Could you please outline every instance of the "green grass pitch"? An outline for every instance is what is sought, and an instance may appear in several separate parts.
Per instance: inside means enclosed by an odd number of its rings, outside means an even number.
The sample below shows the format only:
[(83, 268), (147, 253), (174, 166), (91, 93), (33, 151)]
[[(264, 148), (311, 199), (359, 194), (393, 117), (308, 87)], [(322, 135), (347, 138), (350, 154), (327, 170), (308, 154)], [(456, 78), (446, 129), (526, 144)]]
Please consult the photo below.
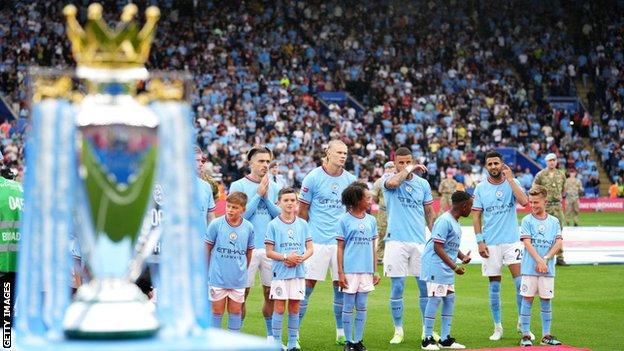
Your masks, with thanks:
[[(584, 265), (558, 268), (555, 284), (555, 297), (553, 301), (552, 333), (566, 344), (596, 350), (614, 351), (624, 349), (624, 294), (620, 291), (624, 283), (624, 265), (610, 265), (598, 266)], [(488, 303), (487, 279), (481, 276), (480, 265), (469, 265), (465, 275), (456, 279), (457, 292), (452, 334), (458, 341), (470, 348), (517, 346), (519, 339), (516, 329), (517, 315), (513, 284), (508, 273), (504, 275), (501, 299), (504, 334), (502, 341), (495, 342), (487, 340), (493, 329)], [(364, 337), (364, 342), (369, 350), (413, 350), (420, 349), (421, 324), (418, 303), (418, 290), (414, 278), (406, 282), (404, 322), (405, 339), (403, 344), (391, 346), (388, 342), (394, 333), (388, 303), (390, 288), (390, 280), (384, 277), (374, 292), (369, 295), (368, 312)], [(303, 350), (343, 350), (334, 344), (335, 339), (332, 288), (328, 282), (318, 283), (311, 297), (307, 313), (301, 326), (300, 336)], [(249, 296), (243, 332), (265, 336), (265, 324), (260, 312), (261, 304), (260, 290), (256, 287)], [(533, 303), (532, 330), (538, 339), (541, 334), (541, 323), (539, 313), (539, 301)], [(283, 336), (285, 342), (287, 333), (285, 318)], [(439, 333), (439, 314), (435, 328)]]
[[(624, 350), (624, 272), (624, 265), (584, 265), (558, 268), (555, 284), (555, 297), (553, 301), (553, 314), (552, 333), (566, 344), (595, 350), (608, 351)], [(487, 279), (481, 276), (480, 265), (469, 265), (466, 275), (457, 277), (456, 284), (457, 293), (453, 323), (452, 335), (469, 348), (502, 347), (517, 346), (519, 339), (516, 329), (517, 315), (513, 284), (508, 270), (504, 275), (501, 296), (504, 335), (502, 341), (494, 342), (487, 340), (493, 329), (488, 303)], [(403, 344), (391, 346), (388, 342), (394, 333), (388, 304), (390, 280), (384, 277), (375, 291), (369, 295), (368, 312), (364, 341), (369, 350), (420, 350), (421, 323), (418, 302), (418, 290), (414, 279), (408, 279), (404, 296), (405, 302), (404, 322), (405, 340)], [(329, 282), (319, 282), (311, 298), (307, 314), (301, 325), (301, 342), (303, 350), (343, 350), (334, 344), (335, 326), (332, 301), (333, 293)], [(261, 315), (261, 294), (258, 285), (250, 293), (247, 306), (247, 315), (242, 332), (265, 336), (264, 320)], [(617, 213), (586, 213), (581, 215), (581, 225), (592, 226), (604, 225), (624, 226), (624, 215)], [(541, 325), (539, 313), (539, 301), (533, 303), (532, 330), (539, 339), (541, 333)], [(283, 340), (287, 341), (286, 318), (284, 322)], [(439, 314), (435, 328), (439, 332)]]
[[(624, 227), (624, 213), (612, 212), (587, 212), (580, 214), (579, 223), (580, 226), (620, 226)], [(472, 217), (462, 218), (461, 217), (460, 222), (463, 225), (472, 225)], [(519, 221), (527, 214), (523, 213), (518, 213), (518, 219)], [(570, 225), (572, 222), (570, 219)]]

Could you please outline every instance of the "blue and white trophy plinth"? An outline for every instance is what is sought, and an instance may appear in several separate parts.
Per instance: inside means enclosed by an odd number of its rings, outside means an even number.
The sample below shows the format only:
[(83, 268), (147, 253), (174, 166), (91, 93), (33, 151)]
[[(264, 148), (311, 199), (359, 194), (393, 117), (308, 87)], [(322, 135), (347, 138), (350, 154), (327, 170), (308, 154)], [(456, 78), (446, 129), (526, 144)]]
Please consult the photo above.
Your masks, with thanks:
[[(265, 339), (211, 328), (206, 269), (207, 263), (201, 230), (203, 218), (195, 206), (199, 198), (194, 168), (192, 115), (186, 97), (188, 77), (181, 74), (151, 74), (144, 68), (160, 13), (156, 7), (146, 9), (146, 25), (140, 30), (134, 21), (137, 11), (136, 5), (126, 5), (116, 30), (110, 30), (102, 18), (102, 6), (92, 3), (84, 29), (76, 21), (77, 8), (66, 6), (67, 28), (77, 66), (75, 73), (36, 69), (31, 73), (32, 118), (26, 153), (25, 199), (26, 203), (21, 231), (15, 324), (13, 330), (13, 349), (23, 350), (278, 350), (280, 346)], [(154, 304), (133, 284), (157, 241), (161, 241), (158, 300)], [(152, 230), (143, 224), (156, 181), (165, 193), (161, 205), (165, 215), (159, 230)], [(72, 299), (72, 247), (78, 247), (86, 276)]]

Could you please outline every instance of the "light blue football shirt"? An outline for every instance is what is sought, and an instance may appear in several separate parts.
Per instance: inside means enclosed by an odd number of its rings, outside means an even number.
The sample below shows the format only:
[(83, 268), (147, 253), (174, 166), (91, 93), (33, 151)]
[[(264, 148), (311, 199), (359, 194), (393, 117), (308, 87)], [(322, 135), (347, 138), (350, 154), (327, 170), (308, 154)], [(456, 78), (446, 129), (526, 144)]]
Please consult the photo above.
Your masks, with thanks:
[[(292, 222), (288, 223), (279, 216), (269, 222), (265, 238), (265, 244), (269, 243), (274, 245), (274, 251), (282, 255), (294, 252), (299, 255), (305, 254), (305, 246), (307, 241), (311, 241), (312, 239), (308, 229), (308, 225), (306, 221), (298, 217)], [(304, 264), (299, 264), (294, 267), (288, 267), (281, 261), (273, 260), (272, 265), (273, 279), (280, 280), (298, 278), (304, 278), (305, 274), (305, 269)]]
[(344, 246), (343, 265), (344, 273), (375, 273), (375, 265), (373, 253), (374, 247), (374, 241), (378, 236), (378, 232), (376, 220), (372, 215), (366, 214), (361, 218), (356, 217), (347, 211), (338, 221), (338, 232), (335, 239), (344, 241)]
[(212, 287), (234, 289), (246, 288), (247, 279), (247, 250), (251, 250), (254, 248), (253, 244), (254, 236), (253, 225), (248, 221), (243, 218), (241, 224), (235, 227), (229, 224), (225, 216), (221, 216), (210, 223), (205, 241), (213, 246), (210, 256), (209, 273), (209, 285)]
[[(194, 207), (200, 211), (202, 221), (201, 224), (201, 234), (206, 235), (208, 227), (207, 218), (207, 212), (214, 212), (216, 208), (211, 185), (197, 176), (196, 178), (200, 201)], [(163, 213), (162, 206), (164, 194), (163, 187), (158, 183), (154, 183), (152, 197), (153, 201), (153, 205), (146, 216), (144, 221), (147, 221), (151, 231), (155, 231), (160, 226), (163, 219)], [(158, 255), (160, 254), (161, 244), (160, 239), (155, 246), (152, 254), (147, 261), (153, 263), (158, 263)]]
[[(148, 223), (143, 225), (150, 225), (150, 231), (155, 231), (161, 224), (163, 217), (162, 205), (163, 199), (163, 189), (161, 185), (157, 183), (154, 183), (152, 195), (153, 205), (149, 210), (149, 214), (148, 212), (144, 220)], [(152, 254), (147, 258), (147, 262), (157, 264), (159, 261), (159, 257), (161, 246), (161, 241), (159, 240), (155, 245)], [(206, 234), (206, 231), (201, 232)]]
[(258, 195), (257, 190), (260, 183), (252, 180), (248, 177), (244, 177), (234, 182), (230, 186), (230, 193), (236, 191), (245, 193), (248, 198), (244, 218), (250, 221), (253, 225), (256, 234), (254, 245), (257, 249), (264, 248), (264, 237), (266, 233), (269, 222), (280, 214), (281, 210), (276, 204), (278, 196), (278, 192), (277, 185), (269, 180), (269, 185), (266, 198)]
[(344, 189), (350, 184), (356, 181), (356, 177), (350, 173), (344, 170), (340, 176), (330, 176), (322, 166), (316, 168), (311, 171), (304, 177), (299, 197), (300, 201), (309, 205), (309, 229), (312, 234), (313, 242), (320, 244), (335, 244), (336, 233), (338, 220), (346, 211), (346, 207), (342, 205), (341, 196)]
[[(540, 220), (531, 214), (524, 217), (521, 223), (520, 234), (521, 239), (527, 238), (531, 239), (531, 243), (541, 257), (547, 254), (555, 243), (557, 238), (562, 238), (559, 220), (555, 217), (551, 215), (547, 215), (546, 219)], [(521, 275), (528, 275), (555, 277), (555, 260), (551, 259), (547, 264), (548, 269), (548, 273), (538, 273), (536, 270), (536, 263), (532, 256), (524, 249), (521, 265)]]
[[(488, 176), (487, 180), (481, 182), (475, 187), (474, 195), (473, 210), (482, 211), (482, 232), (486, 245), (496, 245), (514, 243), (519, 242), (519, 235), (516, 208), (516, 198), (508, 181), (504, 180), (500, 183), (494, 183), (492, 179)], [(514, 179), (515, 183), (522, 188), (518, 180)]]
[(454, 284), (455, 278), (455, 272), (447, 265), (442, 260), (434, 250), (434, 242), (444, 243), (444, 250), (449, 257), (454, 261), (457, 259), (461, 241), (461, 228), (459, 222), (448, 212), (444, 212), (435, 222), (433, 228), (431, 237), (425, 246), (422, 258), (420, 279), (439, 284)]
[(196, 177), (198, 184), (198, 188), (200, 200), (198, 204), (196, 204), (197, 208), (200, 212), (202, 220), (202, 233), (206, 233), (208, 228), (207, 217), (207, 212), (214, 212), (216, 209), (216, 205), (214, 200), (213, 193), (211, 185), (207, 182), (198, 177)]
[(394, 174), (387, 174), (382, 181), (384, 200), (386, 204), (388, 220), (385, 241), (398, 241), (422, 244), (426, 242), (425, 232), (426, 224), (424, 206), (433, 203), (432, 191), (428, 182), (417, 175), (413, 174), (411, 179), (405, 179), (397, 189), (388, 189), (385, 182)]

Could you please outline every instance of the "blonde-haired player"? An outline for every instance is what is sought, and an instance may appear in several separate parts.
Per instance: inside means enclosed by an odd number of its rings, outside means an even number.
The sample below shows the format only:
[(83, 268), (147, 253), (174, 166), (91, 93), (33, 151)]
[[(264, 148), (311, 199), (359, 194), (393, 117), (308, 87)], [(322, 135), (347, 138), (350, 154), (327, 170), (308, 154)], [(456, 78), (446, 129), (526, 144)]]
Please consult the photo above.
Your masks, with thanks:
[(341, 202), (341, 194), (346, 187), (356, 180), (356, 176), (343, 169), (349, 152), (345, 143), (339, 140), (333, 140), (327, 145), (326, 154), (322, 166), (316, 168), (309, 172), (303, 180), (299, 198), (300, 204), (298, 216), (308, 221), (314, 245), (314, 253), (306, 263), (306, 298), (301, 302), (300, 311), (300, 316), (302, 320), (307, 309), (309, 297), (313, 290), (317, 281), (324, 281), (329, 267), (331, 270), (334, 293), (334, 315), (336, 323), (336, 344), (344, 345), (346, 340), (342, 323), (343, 293), (339, 291), (338, 282), (337, 247), (335, 238), (338, 220), (347, 210)]

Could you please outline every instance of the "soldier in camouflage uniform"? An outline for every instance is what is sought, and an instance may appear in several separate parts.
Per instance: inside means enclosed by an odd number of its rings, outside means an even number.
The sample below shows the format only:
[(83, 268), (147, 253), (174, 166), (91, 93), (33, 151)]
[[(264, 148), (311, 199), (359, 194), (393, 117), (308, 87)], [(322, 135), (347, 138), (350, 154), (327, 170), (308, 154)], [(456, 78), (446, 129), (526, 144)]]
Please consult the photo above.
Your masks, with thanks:
[(439, 211), (438, 216), (451, 207), (451, 196), (456, 190), (458, 182), (454, 180), (452, 176), (452, 172), (447, 172), (446, 178), (442, 180), (438, 188), (438, 192), (439, 192), (441, 196), (440, 203), (440, 207)]
[(573, 218), (574, 226), (578, 226), (579, 204), (579, 197), (583, 195), (584, 189), (582, 183), (576, 176), (576, 170), (570, 170), (570, 177), (566, 179), (564, 187), (564, 191), (566, 195), (566, 213), (565, 211), (566, 221), (567, 225), (569, 225), (569, 219)]
[[(551, 153), (546, 156), (547, 168), (540, 171), (535, 177), (533, 184), (544, 186), (547, 190), (546, 212), (551, 215), (555, 216), (559, 220), (562, 230), (565, 218), (563, 213), (562, 202), (565, 180), (566, 182), (565, 172), (561, 170), (557, 169), (557, 156), (553, 153)], [(557, 255), (557, 265), (564, 266), (568, 264), (564, 260), (563, 253), (563, 249), (561, 249)]]
[(372, 192), (374, 201), (379, 205), (379, 209), (376, 215), (379, 236), (378, 241), (377, 252), (378, 262), (382, 262), (385, 245), (384, 244), (384, 238), (386, 233), (387, 223), (387, 217), (385, 203), (383, 198), (382, 183), (386, 178), (388, 174), (395, 174), (395, 167), (394, 162), (390, 161), (384, 165), (384, 175), (375, 181)]

